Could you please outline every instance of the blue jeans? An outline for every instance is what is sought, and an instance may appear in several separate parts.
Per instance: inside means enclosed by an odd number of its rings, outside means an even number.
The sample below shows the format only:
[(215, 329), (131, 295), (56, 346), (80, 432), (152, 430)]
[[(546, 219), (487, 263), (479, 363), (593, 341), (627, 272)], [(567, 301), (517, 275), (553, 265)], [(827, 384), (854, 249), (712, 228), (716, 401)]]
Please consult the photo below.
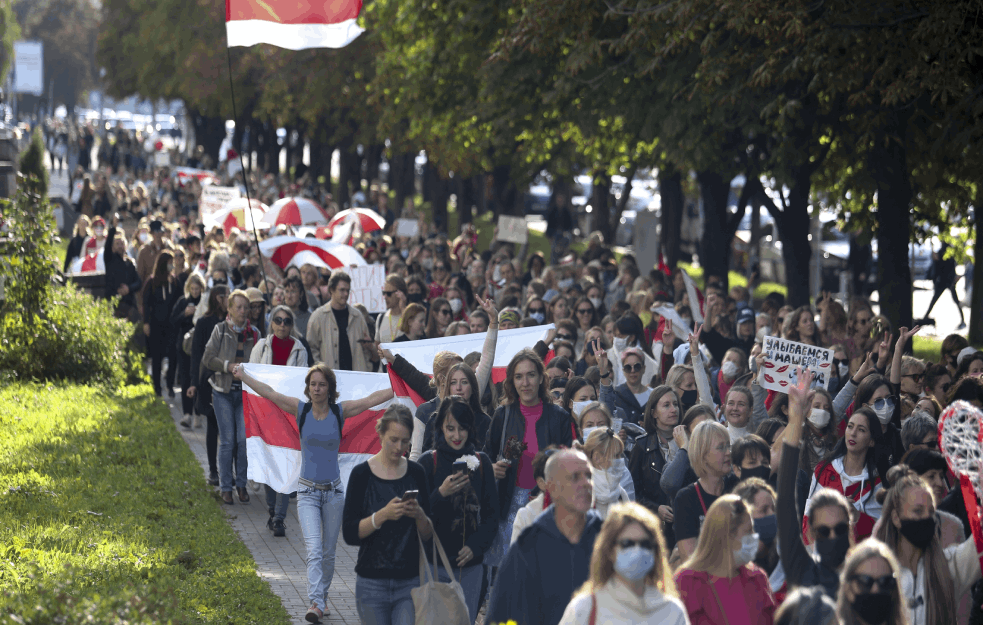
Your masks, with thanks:
[(278, 520), (283, 521), (287, 513), (289, 504), (290, 494), (280, 494), (269, 486), (264, 484), (266, 504), (271, 516)]
[[(475, 622), (480, 605), (484, 567), (480, 564), (459, 568), (454, 567), (453, 572), (463, 589), (471, 624)], [(451, 579), (446, 569), (440, 564), (437, 574), (439, 582), (450, 583)], [(456, 556), (447, 555), (453, 564)]]
[(373, 579), (357, 576), (356, 583), (356, 607), (362, 625), (415, 625), (415, 610), (411, 595), (411, 590), (420, 586), (419, 577), (404, 580), (386, 579)]
[[(220, 490), (224, 492), (232, 491), (234, 487), (245, 488), (247, 481), (247, 458), (245, 428), (241, 392), (224, 393), (213, 391), (213, 404), (219, 432), (218, 466), (220, 486)], [(235, 456), (236, 469), (234, 478), (232, 468), (233, 456)]]
[(341, 527), (344, 502), (343, 490), (327, 491), (301, 486), (297, 496), (297, 512), (307, 553), (308, 594), (310, 602), (323, 611), (326, 606), (326, 593), (330, 587), (334, 572), (336, 548)]

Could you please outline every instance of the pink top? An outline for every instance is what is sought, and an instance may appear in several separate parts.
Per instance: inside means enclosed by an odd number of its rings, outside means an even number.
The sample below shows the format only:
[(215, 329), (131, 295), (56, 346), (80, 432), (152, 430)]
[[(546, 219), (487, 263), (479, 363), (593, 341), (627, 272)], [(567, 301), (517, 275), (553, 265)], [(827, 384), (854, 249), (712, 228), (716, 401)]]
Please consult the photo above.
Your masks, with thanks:
[(542, 401), (531, 407), (523, 406), (520, 401), (519, 405), (520, 411), (526, 421), (524, 440), (527, 446), (519, 461), (517, 476), (517, 487), (528, 489), (534, 489), (536, 485), (532, 464), (532, 460), (539, 451), (536, 433), (536, 424), (543, 412)]
[(680, 597), (686, 607), (692, 625), (772, 625), (776, 606), (765, 572), (753, 565), (748, 565), (741, 568), (738, 576), (732, 579), (712, 577), (707, 572), (688, 570), (679, 571), (676, 578)]

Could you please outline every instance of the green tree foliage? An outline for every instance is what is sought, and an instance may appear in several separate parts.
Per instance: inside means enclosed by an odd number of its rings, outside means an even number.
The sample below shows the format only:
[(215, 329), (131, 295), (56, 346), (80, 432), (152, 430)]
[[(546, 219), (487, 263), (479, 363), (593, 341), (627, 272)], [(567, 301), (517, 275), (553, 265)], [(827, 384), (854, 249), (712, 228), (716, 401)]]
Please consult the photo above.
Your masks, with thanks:
[(5, 84), (8, 73), (12, 67), (13, 55), (13, 43), (21, 38), (21, 29), (14, 12), (12, 0), (0, 0), (0, 82)]
[(19, 170), (23, 177), (21, 183), (29, 193), (34, 193), (41, 198), (46, 198), (50, 180), (48, 172), (44, 162), (44, 151), (43, 136), (39, 126), (33, 132), (28, 146), (19, 158)]

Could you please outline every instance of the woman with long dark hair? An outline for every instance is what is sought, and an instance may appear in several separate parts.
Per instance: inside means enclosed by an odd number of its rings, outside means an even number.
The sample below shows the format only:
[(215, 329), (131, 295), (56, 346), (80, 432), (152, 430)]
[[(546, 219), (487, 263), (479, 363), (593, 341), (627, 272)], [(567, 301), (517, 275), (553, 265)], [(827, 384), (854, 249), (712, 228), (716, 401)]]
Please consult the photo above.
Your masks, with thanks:
[[(184, 285), (184, 295), (175, 303), (171, 315), (174, 339), (178, 345), (177, 356), (178, 380), (182, 390), (182, 401), (183, 417), (180, 423), (183, 427), (190, 428), (192, 424), (192, 415), (194, 411), (194, 403), (193, 398), (187, 395), (187, 391), (193, 384), (191, 376), (191, 356), (183, 350), (183, 337), (194, 328), (194, 313), (201, 300), (205, 286), (204, 281), (198, 273), (192, 273), (186, 279)], [(195, 415), (195, 427), (201, 427), (200, 416)]]
[[(175, 340), (171, 323), (171, 314), (178, 292), (173, 275), (173, 254), (168, 250), (162, 250), (155, 260), (153, 273), (143, 295), (144, 332), (147, 338), (148, 355), (151, 359), (151, 371), (153, 390), (158, 397), (162, 396), (161, 382), (162, 364)], [(177, 362), (169, 362), (166, 384), (171, 398), (175, 395), (173, 389), (177, 372)]]
[(195, 323), (190, 364), (190, 377), (191, 385), (184, 394), (195, 400), (196, 413), (206, 416), (206, 453), (209, 469), (208, 483), (213, 486), (219, 486), (219, 478), (217, 466), (218, 428), (212, 403), (212, 395), (211, 388), (204, 375), (208, 370), (201, 367), (205, 347), (215, 326), (227, 317), (227, 299), (229, 291), (227, 286), (222, 284), (213, 286), (208, 295), (205, 312)]
[(548, 381), (542, 360), (533, 350), (525, 348), (514, 355), (507, 368), (503, 388), (502, 403), (494, 414), (485, 446), (486, 453), (497, 460), (493, 466), (498, 486), (500, 521), (499, 533), (487, 564), (495, 567), (510, 542), (512, 526), (517, 512), (528, 500), (528, 495), (536, 485), (532, 467), (532, 460), (540, 450), (552, 445), (572, 446), (576, 426), (568, 413), (554, 404), (548, 388)]
[(434, 528), (456, 571), (446, 571), (442, 565), (438, 565), (438, 576), (442, 582), (450, 582), (452, 577), (460, 582), (463, 589), (471, 623), (476, 619), (481, 600), (484, 555), (494, 541), (498, 526), (498, 500), (493, 469), (489, 457), (477, 449), (475, 443), (479, 430), (471, 402), (456, 395), (448, 395), (442, 400), (435, 419), (435, 447), (421, 456), (418, 461), (427, 475)]
[(435, 297), (430, 302), (430, 307), (427, 325), (427, 338), (440, 338), (445, 336), (445, 332), (447, 328), (453, 320), (453, 312), (450, 304), (447, 299), (440, 297)]

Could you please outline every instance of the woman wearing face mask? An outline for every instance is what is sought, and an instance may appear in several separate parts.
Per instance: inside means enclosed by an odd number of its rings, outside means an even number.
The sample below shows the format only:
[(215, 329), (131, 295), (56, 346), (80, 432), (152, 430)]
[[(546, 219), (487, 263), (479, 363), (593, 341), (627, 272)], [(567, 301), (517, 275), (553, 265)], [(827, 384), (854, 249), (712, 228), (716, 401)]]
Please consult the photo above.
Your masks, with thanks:
[[(755, 532), (759, 536), (759, 545), (753, 563), (771, 576), (779, 563), (778, 546), (776, 542), (777, 534), (777, 495), (770, 485), (762, 478), (752, 477), (741, 481), (732, 493), (741, 498), (749, 508)], [(776, 593), (776, 603), (780, 604), (785, 594), (783, 590), (784, 583), (775, 584), (773, 579), (769, 579), (770, 587), (773, 593)], [(784, 582), (784, 574), (781, 581)]]
[(730, 389), (735, 383), (737, 379), (747, 373), (747, 365), (748, 361), (747, 354), (739, 348), (730, 348), (726, 352), (720, 368), (716, 376), (714, 376), (718, 392), (718, 396), (722, 398), (726, 397)]
[(631, 623), (641, 625), (688, 625), (686, 610), (679, 599), (667, 560), (668, 549), (660, 532), (658, 519), (647, 509), (636, 504), (627, 503), (613, 506), (606, 521), (594, 543), (589, 579), (573, 596), (560, 621), (560, 625), (591, 625), (595, 623)]
[(529, 349), (522, 349), (513, 357), (506, 370), (502, 403), (493, 416), (485, 451), (495, 459), (494, 470), (498, 486), (500, 517), (501, 521), (499, 534), (487, 564), (496, 566), (510, 542), (512, 525), (519, 509), (527, 502), (529, 493), (536, 485), (531, 463), (538, 451), (552, 445), (571, 446), (574, 438), (575, 425), (567, 412), (554, 404), (548, 389), (548, 381), (542, 361), (536, 353)]
[[(442, 582), (451, 582), (451, 574), (462, 585), (471, 623), (475, 620), (480, 606), (484, 555), (495, 539), (498, 526), (498, 500), (491, 462), (487, 455), (477, 450), (475, 434), (480, 430), (470, 403), (455, 395), (443, 398), (435, 420), (435, 449), (422, 455), (419, 460), (428, 480), (434, 528), (455, 570), (447, 572), (442, 565), (438, 565), (438, 576)], [(427, 556), (432, 559), (432, 550)]]
[(413, 303), (424, 304), (427, 291), (426, 283), (418, 277), (411, 277), (407, 282), (407, 298), (408, 302)]
[(679, 422), (681, 411), (678, 398), (669, 386), (664, 385), (653, 389), (645, 404), (643, 423), (647, 435), (638, 439), (629, 460), (629, 467), (634, 483), (638, 484), (637, 499), (658, 516), (664, 524), (663, 531), (670, 548), (675, 545), (675, 536), (671, 526), (674, 519), (672, 502), (661, 487), (660, 482), (665, 466), (674, 459), (678, 451), (678, 446), (673, 436), (673, 431)]
[(631, 500), (629, 493), (620, 485), (630, 475), (626, 467), (624, 456), (624, 445), (620, 438), (609, 428), (599, 428), (594, 430), (586, 437), (583, 448), (592, 468), (593, 507), (603, 519), (607, 517), (609, 507), (618, 502), (626, 502)]
[(451, 308), (453, 321), (458, 322), (463, 322), (467, 323), (468, 319), (468, 308), (463, 296), (459, 289), (452, 284), (445, 289), (443, 296), (448, 302)]
[(677, 572), (676, 579), (682, 601), (686, 607), (691, 625), (715, 625), (732, 622), (772, 625), (776, 604), (765, 574), (751, 564), (758, 550), (759, 536), (755, 531), (747, 505), (737, 495), (725, 495), (715, 500), (708, 509), (696, 550)]
[(673, 437), (678, 450), (673, 459), (664, 467), (660, 481), (660, 487), (668, 496), (670, 501), (674, 502), (679, 490), (697, 481), (698, 477), (693, 470), (689, 460), (687, 448), (695, 428), (701, 423), (708, 420), (716, 421), (717, 416), (714, 410), (707, 405), (697, 404), (684, 413), (679, 425), (673, 428)]
[[(836, 596), (840, 581), (839, 573), (854, 537), (851, 516), (851, 504), (842, 494), (842, 488), (820, 488), (811, 495), (806, 514), (806, 536), (810, 544), (814, 544), (816, 555), (808, 551), (803, 543), (801, 528), (796, 510), (790, 505), (780, 505), (777, 512), (779, 544), (783, 570), (789, 587), (798, 586), (821, 585), (829, 597)], [(813, 374), (798, 370), (798, 384), (789, 387), (789, 421), (784, 433), (779, 470), (778, 499), (781, 503), (794, 501), (800, 449), (804, 425), (810, 413), (814, 392), (810, 388)], [(854, 414), (855, 423), (851, 427), (851, 439), (858, 451), (864, 442), (864, 426), (870, 419)], [(863, 492), (863, 482), (850, 477), (850, 494)], [(829, 479), (829, 486), (841, 485), (841, 481)], [(841, 467), (846, 460), (839, 460)], [(852, 458), (851, 465), (858, 461)]]
[[(151, 370), (153, 389), (158, 397), (162, 396), (161, 379), (163, 358), (168, 355), (176, 341), (171, 320), (171, 314), (179, 293), (173, 275), (173, 257), (171, 251), (165, 250), (159, 253), (154, 264), (154, 271), (143, 293), (144, 334), (147, 338), (147, 346), (151, 362)], [(173, 389), (177, 371), (177, 364), (172, 357), (168, 370), (166, 384), (170, 397), (174, 397), (175, 393)]]
[[(175, 339), (178, 344), (177, 357), (178, 381), (182, 389), (182, 397), (183, 418), (180, 423), (183, 427), (192, 428), (192, 414), (194, 410), (194, 399), (187, 395), (187, 390), (192, 386), (190, 354), (185, 353), (182, 345), (185, 334), (194, 328), (193, 314), (201, 300), (204, 289), (204, 280), (197, 273), (192, 273), (184, 283), (184, 295), (175, 303), (171, 313), (171, 322)], [(201, 427), (199, 416), (195, 420), (195, 427)]]
[[(615, 322), (613, 346), (606, 352), (610, 363), (621, 363), (623, 351), (631, 347), (636, 347), (643, 353), (642, 375), (639, 383), (643, 386), (648, 386), (654, 376), (659, 375), (659, 364), (653, 357), (649, 347), (645, 342), (642, 324), (638, 317), (629, 313)], [(622, 367), (616, 367), (612, 372), (613, 376), (612, 385), (619, 386), (626, 382), (626, 377)]]
[(957, 605), (968, 595), (973, 584), (981, 578), (981, 572), (975, 538), (971, 537), (959, 545), (943, 548), (939, 533), (935, 502), (930, 485), (905, 465), (894, 466), (889, 474), (892, 486), (883, 498), (884, 515), (877, 537), (895, 553), (902, 568), (899, 583), (900, 591), (908, 606), (908, 615), (912, 625), (936, 625), (967, 622), (969, 613), (957, 615)]
[(580, 376), (576, 376), (567, 380), (560, 402), (560, 406), (566, 410), (573, 418), (575, 421), (579, 422), (582, 410), (589, 404), (597, 401), (597, 393), (595, 388), (587, 379)]
[[(853, 404), (855, 408), (860, 407), (866, 408), (874, 415), (880, 435), (876, 464), (879, 471), (883, 474), (900, 459), (904, 452), (900, 434), (901, 403), (898, 398), (895, 387), (883, 375), (873, 374), (866, 377), (858, 387)], [(841, 423), (840, 428), (844, 427)]]
[(533, 297), (528, 300), (525, 309), (525, 316), (534, 319), (538, 325), (542, 325), (546, 323), (547, 306), (544, 300), (538, 297)]
[(603, 301), (604, 291), (603, 287), (598, 284), (594, 283), (587, 290), (586, 294), (587, 298), (594, 307), (596, 318), (603, 319), (608, 313)]
[(899, 587), (901, 568), (895, 556), (886, 544), (874, 539), (869, 539), (860, 544), (852, 551), (843, 568), (842, 579), (837, 604), (839, 618), (844, 625), (911, 625)]
[[(228, 296), (228, 321), (216, 325), (206, 346), (202, 359), (202, 367), (215, 372), (208, 380), (213, 390), (213, 402), (221, 440), (219, 448), (218, 466), (223, 503), (234, 504), (232, 492), (234, 486), (241, 503), (248, 503), (250, 499), (246, 486), (247, 464), (245, 425), (243, 413), (241, 382), (232, 375), (237, 364), (247, 362), (253, 348), (260, 340), (259, 330), (248, 322), (249, 302), (246, 293), (238, 289)], [(233, 475), (233, 456), (235, 456), (235, 475)]]

